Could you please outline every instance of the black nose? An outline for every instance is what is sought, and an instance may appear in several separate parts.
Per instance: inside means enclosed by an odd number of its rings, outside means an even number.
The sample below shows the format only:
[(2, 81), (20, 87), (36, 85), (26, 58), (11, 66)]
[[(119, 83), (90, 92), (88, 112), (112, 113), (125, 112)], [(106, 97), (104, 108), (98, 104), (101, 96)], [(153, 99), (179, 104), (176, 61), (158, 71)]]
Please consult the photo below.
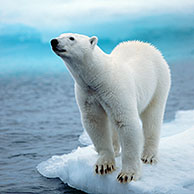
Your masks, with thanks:
[(51, 44), (53, 48), (57, 48), (56, 47), (58, 44), (58, 40), (56, 39), (52, 39), (51, 42)]

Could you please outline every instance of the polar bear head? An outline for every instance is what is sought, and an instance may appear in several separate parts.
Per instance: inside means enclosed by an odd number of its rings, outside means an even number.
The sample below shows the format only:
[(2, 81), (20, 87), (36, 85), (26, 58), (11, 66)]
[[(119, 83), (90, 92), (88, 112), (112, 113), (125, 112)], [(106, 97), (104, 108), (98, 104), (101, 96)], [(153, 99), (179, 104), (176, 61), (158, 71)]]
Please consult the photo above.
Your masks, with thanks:
[(60, 36), (56, 38), (51, 40), (51, 44), (53, 51), (65, 61), (65, 62), (70, 63), (73, 61), (74, 62), (78, 63), (83, 62), (86, 56), (91, 56), (94, 49), (96, 45), (98, 40), (97, 37), (94, 36), (90, 38), (90, 37), (84, 35), (69, 33), (64, 33), (66, 34), (61, 34)]

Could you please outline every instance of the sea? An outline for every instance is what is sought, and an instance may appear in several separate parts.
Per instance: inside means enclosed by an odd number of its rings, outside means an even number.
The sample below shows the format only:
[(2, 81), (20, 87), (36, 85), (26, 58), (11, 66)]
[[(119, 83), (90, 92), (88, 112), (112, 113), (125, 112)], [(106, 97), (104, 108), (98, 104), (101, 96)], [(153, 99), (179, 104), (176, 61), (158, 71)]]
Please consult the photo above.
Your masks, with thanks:
[[(30, 27), (22, 26), (12, 26), (12, 30), (16, 28), (15, 33), (0, 35), (0, 194), (13, 193), (13, 194), (28, 193), (53, 194), (72, 193), (79, 194), (84, 193), (68, 186), (58, 179), (49, 179), (40, 175), (36, 169), (38, 164), (54, 155), (60, 155), (71, 152), (79, 146), (83, 146), (78, 140), (83, 131), (80, 119), (80, 114), (74, 96), (74, 82), (66, 68), (62, 60), (53, 53), (50, 47), (49, 40), (42, 42), (37, 34), (31, 31)], [(168, 122), (174, 119), (175, 113), (179, 110), (194, 110), (194, 51), (193, 46), (194, 28), (190, 26), (186, 29), (184, 21), (182, 22), (183, 26), (174, 27), (169, 25), (164, 29), (165, 20), (159, 30), (158, 24), (156, 29), (161, 31), (156, 33), (154, 26), (144, 27), (144, 31), (140, 28), (135, 28), (137, 35), (119, 38), (114, 40), (108, 39), (100, 34), (99, 39), (99, 45), (105, 52), (109, 53), (120, 41), (133, 39), (137, 39), (151, 43), (161, 50), (170, 67), (172, 80), (172, 84), (165, 112), (164, 122)], [(161, 29), (164, 33), (170, 29), (166, 35), (162, 34)]]

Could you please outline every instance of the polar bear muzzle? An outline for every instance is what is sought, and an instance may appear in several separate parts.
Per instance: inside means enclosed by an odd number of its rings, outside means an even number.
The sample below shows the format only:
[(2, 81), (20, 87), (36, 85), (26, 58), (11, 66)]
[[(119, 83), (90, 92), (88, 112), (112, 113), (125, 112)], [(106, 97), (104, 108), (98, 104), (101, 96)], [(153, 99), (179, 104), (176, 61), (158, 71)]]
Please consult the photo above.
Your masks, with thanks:
[(52, 48), (56, 48), (58, 44), (59, 43), (57, 39), (53, 39), (52, 38), (51, 43)]
[(60, 52), (65, 52), (68, 50), (64, 49), (59, 49), (57, 46), (59, 42), (57, 39), (53, 39), (51, 40), (51, 44), (53, 51), (57, 52), (55, 51)]

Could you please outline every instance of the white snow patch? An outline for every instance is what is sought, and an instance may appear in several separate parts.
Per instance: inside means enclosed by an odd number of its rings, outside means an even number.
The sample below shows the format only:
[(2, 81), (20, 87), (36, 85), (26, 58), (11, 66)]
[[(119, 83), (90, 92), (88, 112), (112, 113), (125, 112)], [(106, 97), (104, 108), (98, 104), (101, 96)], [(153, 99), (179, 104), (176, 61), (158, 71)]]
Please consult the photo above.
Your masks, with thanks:
[[(95, 175), (93, 167), (97, 158), (97, 154), (92, 145), (81, 148), (79, 147), (71, 153), (60, 156), (55, 156), (41, 163), (37, 167), (39, 173), (48, 178), (60, 178), (65, 183), (73, 187), (89, 193), (96, 193), (111, 194), (126, 193), (134, 194), (132, 193), (159, 194), (194, 194), (194, 111), (181, 111), (177, 113), (174, 121), (163, 125), (163, 131), (160, 146), (160, 154), (159, 156), (160, 160), (158, 164), (153, 166), (149, 165), (143, 165), (143, 172), (142, 177), (139, 181), (126, 184), (121, 184), (117, 182), (116, 178), (121, 168), (121, 157), (116, 158), (117, 169), (114, 173), (105, 176)], [(91, 142), (84, 135), (84, 138), (80, 138), (85, 145)]]
[(185, 111), (178, 111), (175, 116), (175, 120), (172, 121), (168, 123), (164, 123), (162, 127), (161, 134), (162, 138), (163, 137), (174, 135), (178, 133), (182, 132), (189, 128), (191, 128), (194, 124), (194, 110), (189, 110)]
[(80, 135), (79, 140), (81, 144), (86, 145), (92, 145), (92, 142), (89, 136), (85, 130), (84, 130), (82, 134)]

